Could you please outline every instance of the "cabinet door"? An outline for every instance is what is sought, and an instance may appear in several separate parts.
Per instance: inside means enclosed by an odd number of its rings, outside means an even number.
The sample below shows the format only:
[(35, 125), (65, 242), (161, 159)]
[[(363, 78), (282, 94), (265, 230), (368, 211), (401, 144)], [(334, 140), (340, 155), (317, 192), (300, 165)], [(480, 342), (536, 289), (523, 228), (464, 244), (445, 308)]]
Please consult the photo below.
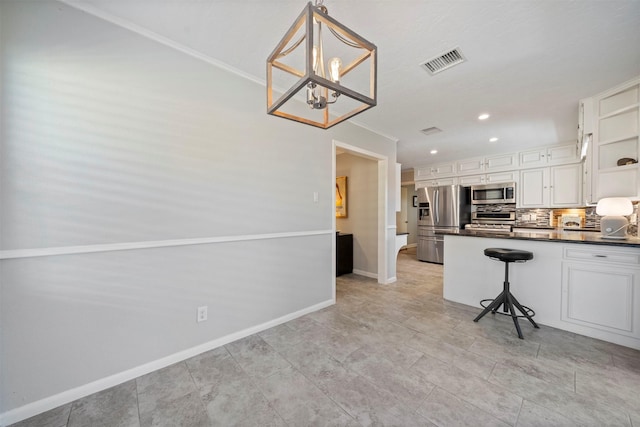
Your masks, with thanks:
[(519, 152), (519, 162), (521, 167), (532, 167), (546, 165), (547, 161), (546, 157), (547, 153), (546, 147), (545, 149), (540, 149), (523, 152)]
[(640, 153), (640, 78), (634, 80), (604, 93), (594, 97), (595, 112), (594, 141), (592, 155), (592, 197), (595, 201), (604, 197), (629, 197), (633, 199), (640, 199), (640, 181), (638, 163), (622, 164), (629, 158), (630, 162), (638, 160)]
[(549, 184), (549, 168), (539, 168), (537, 169), (524, 170), (520, 171), (520, 179), (517, 191), (518, 193), (519, 207), (526, 208), (531, 208), (548, 207), (549, 203), (549, 192), (548, 188)]
[(486, 183), (499, 183), (514, 182), (518, 182), (519, 178), (519, 173), (516, 171), (506, 171), (506, 172), (487, 174), (485, 180)]
[(614, 170), (600, 171), (595, 181), (595, 187), (594, 191), (596, 201), (605, 197), (628, 197), (634, 199), (638, 199), (640, 188), (640, 171), (637, 166), (628, 166)]
[(457, 170), (458, 174), (462, 174), (477, 173), (484, 171), (484, 165), (485, 159), (482, 157), (479, 158), (467, 159), (458, 162), (457, 166)]
[(414, 170), (414, 179), (415, 181), (431, 179), (433, 177), (432, 172), (432, 168), (428, 166), (422, 166), (424, 167), (419, 167), (415, 169)]
[(582, 205), (582, 200), (581, 195), (582, 191), (581, 172), (581, 164), (569, 164), (571, 165), (555, 166), (550, 168), (550, 199), (551, 207), (561, 207), (565, 206), (574, 207)]
[(547, 162), (550, 164), (562, 164), (567, 163), (574, 162), (579, 160), (578, 146), (577, 143), (572, 143), (558, 146), (549, 147), (547, 151)]
[(447, 185), (454, 185), (458, 183), (458, 178), (454, 177), (450, 177), (448, 178), (441, 178), (435, 181), (436, 183), (434, 184), (438, 186)]
[(639, 316), (634, 311), (634, 306), (638, 307), (638, 274), (638, 270), (619, 266), (603, 264), (563, 262), (562, 297), (562, 320), (576, 324), (629, 336), (640, 337), (640, 326), (638, 320)]
[(445, 163), (432, 166), (431, 171), (432, 169), (432, 176), (435, 178), (446, 176), (451, 176), (456, 174), (456, 165), (455, 161), (450, 163)]
[(461, 176), (458, 178), (460, 186), (461, 185), (466, 186), (484, 184), (485, 182), (485, 175), (469, 175), (467, 176)]
[(513, 170), (518, 168), (518, 156), (514, 153), (500, 155), (487, 157), (485, 159), (485, 171), (489, 172), (507, 170)]
[(429, 183), (429, 181), (416, 181), (415, 184), (415, 190), (419, 190), (419, 189), (427, 187)]

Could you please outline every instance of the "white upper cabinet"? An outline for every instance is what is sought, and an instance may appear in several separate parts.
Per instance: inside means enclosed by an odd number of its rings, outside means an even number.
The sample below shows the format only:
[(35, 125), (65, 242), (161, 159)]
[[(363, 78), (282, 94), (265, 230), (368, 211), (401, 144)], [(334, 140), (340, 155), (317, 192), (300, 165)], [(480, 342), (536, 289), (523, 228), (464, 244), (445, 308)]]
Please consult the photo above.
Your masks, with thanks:
[(517, 169), (519, 165), (517, 153), (510, 153), (508, 154), (504, 154), (486, 157), (485, 160), (485, 171), (488, 172), (498, 171), (511, 170)]
[(482, 174), (478, 175), (470, 175), (460, 176), (458, 179), (459, 184), (465, 186), (478, 185), (486, 183), (486, 176), (485, 174)]
[(628, 197), (636, 200), (640, 198), (640, 170), (637, 162), (640, 151), (640, 77), (594, 97), (590, 104), (594, 110), (593, 148), (590, 159), (591, 165), (591, 201), (595, 202), (603, 197)]
[(472, 175), (467, 175), (458, 177), (458, 184), (465, 186), (477, 185), (484, 184), (499, 183), (518, 182), (519, 178), (519, 174), (518, 171), (506, 171), (504, 172), (499, 172), (486, 174)]
[(538, 168), (534, 169), (524, 170), (520, 171), (520, 178), (519, 185), (516, 191), (518, 195), (518, 208), (543, 208), (549, 206), (549, 168)]
[(475, 158), (458, 161), (457, 170), (457, 174), (472, 174), (484, 172), (485, 168), (484, 166), (485, 162), (485, 157), (478, 157), (480, 158)]
[(429, 166), (419, 167), (415, 169), (415, 173), (414, 175), (415, 181), (424, 180), (428, 180), (442, 177), (455, 176), (457, 171), (456, 162), (451, 162), (447, 163), (443, 163)]
[(584, 204), (582, 198), (582, 165), (579, 163), (550, 167), (550, 194), (549, 199), (550, 203), (550, 207), (568, 207), (581, 206)]
[(555, 146), (551, 146), (523, 152), (520, 153), (520, 165), (522, 168), (543, 166), (547, 165), (568, 163), (575, 162), (580, 160), (579, 148), (577, 143), (571, 143)]
[(457, 171), (458, 175), (471, 174), (476, 174), (484, 172), (491, 172), (498, 171), (513, 170), (518, 168), (518, 153), (509, 153), (507, 154), (503, 154), (491, 156), (473, 158), (461, 160), (457, 162), (458, 166)]
[[(539, 147), (535, 149), (521, 152), (471, 158), (419, 168), (415, 170), (416, 188), (455, 184), (466, 186), (486, 184), (516, 182), (517, 207), (528, 208), (577, 207), (584, 205), (583, 190), (583, 168), (581, 163), (578, 142)], [(617, 175), (608, 180), (606, 175), (601, 175), (600, 186), (609, 185), (616, 188), (620, 186)], [(629, 177), (630, 185), (637, 185), (638, 181), (633, 177)]]
[[(425, 187), (441, 186), (448, 185), (454, 185), (459, 183), (458, 178), (454, 177), (445, 177), (447, 178), (442, 178), (434, 180), (420, 181), (420, 188)], [(417, 183), (416, 184), (416, 188), (418, 188)]]
[(582, 205), (582, 165), (579, 163), (565, 165), (532, 169), (528, 169), (520, 171), (520, 179), (517, 191), (518, 195), (518, 207), (523, 208), (573, 207)]

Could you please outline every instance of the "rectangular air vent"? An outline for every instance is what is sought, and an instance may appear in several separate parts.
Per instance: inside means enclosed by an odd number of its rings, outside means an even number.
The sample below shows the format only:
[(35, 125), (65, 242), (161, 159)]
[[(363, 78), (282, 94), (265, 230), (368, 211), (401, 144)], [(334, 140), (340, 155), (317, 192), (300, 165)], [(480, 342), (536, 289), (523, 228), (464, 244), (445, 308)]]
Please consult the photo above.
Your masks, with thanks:
[(421, 132), (426, 135), (429, 135), (434, 134), (440, 132), (442, 132), (442, 130), (436, 127), (431, 127), (423, 129), (422, 128)]
[(452, 50), (431, 59), (430, 59), (420, 65), (430, 74), (434, 75), (445, 70), (463, 62), (465, 62), (465, 58), (458, 47)]

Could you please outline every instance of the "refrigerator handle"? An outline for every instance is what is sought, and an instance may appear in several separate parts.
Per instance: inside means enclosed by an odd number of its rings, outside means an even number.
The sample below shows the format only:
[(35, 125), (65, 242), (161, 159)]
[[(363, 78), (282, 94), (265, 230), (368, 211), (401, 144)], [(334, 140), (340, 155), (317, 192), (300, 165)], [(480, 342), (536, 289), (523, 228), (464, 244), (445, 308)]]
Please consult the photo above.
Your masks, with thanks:
[(435, 194), (434, 200), (435, 202), (435, 224), (439, 224), (439, 189), (436, 189)]

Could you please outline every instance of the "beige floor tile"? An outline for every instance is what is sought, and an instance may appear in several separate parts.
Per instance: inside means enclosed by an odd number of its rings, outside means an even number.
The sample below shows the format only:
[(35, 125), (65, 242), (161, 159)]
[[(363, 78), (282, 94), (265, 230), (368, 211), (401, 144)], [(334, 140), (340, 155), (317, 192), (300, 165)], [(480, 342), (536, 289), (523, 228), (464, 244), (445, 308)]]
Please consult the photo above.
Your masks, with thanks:
[(361, 426), (421, 426), (510, 425), (519, 427), (576, 426), (640, 426), (640, 351), (544, 326), (537, 330), (522, 322), (525, 340), (518, 339), (510, 318), (486, 315), (480, 322), (472, 322), (481, 309), (442, 300), (442, 266), (416, 261), (415, 250), (398, 254), (397, 283), (381, 285), (374, 279), (350, 274), (336, 278), (336, 304), (120, 385), (20, 422), (14, 427), (139, 426)]

